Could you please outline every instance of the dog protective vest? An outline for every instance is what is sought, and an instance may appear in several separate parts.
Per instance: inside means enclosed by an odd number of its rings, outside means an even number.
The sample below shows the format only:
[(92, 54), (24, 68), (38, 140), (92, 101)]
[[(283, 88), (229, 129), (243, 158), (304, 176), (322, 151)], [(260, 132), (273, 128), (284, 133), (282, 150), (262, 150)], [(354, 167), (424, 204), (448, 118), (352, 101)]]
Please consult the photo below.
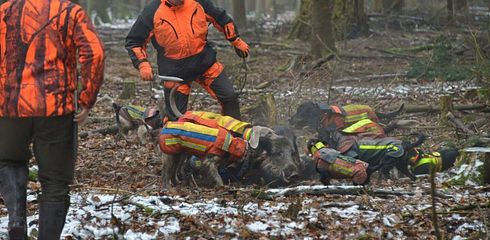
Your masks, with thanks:
[(362, 184), (366, 182), (367, 178), (367, 174), (366, 170), (368, 166), (368, 163), (362, 161), (351, 157), (340, 154), (340, 152), (330, 148), (327, 148), (322, 142), (318, 142), (311, 147), (310, 151), (313, 155), (316, 162), (316, 169), (318, 173), (327, 172), (332, 178), (339, 179), (352, 179), (353, 182), (357, 184)]
[(427, 153), (423, 154), (421, 158), (416, 162), (410, 162), (414, 165), (412, 165), (412, 169), (414, 169), (423, 165), (428, 164), (432, 165), (438, 173), (442, 168), (442, 158), (440, 153), (438, 152), (433, 152), (431, 153)]
[(252, 129), (250, 124), (245, 122), (240, 121), (228, 116), (208, 112), (188, 111), (175, 122), (170, 121), (166, 123), (159, 137), (159, 145), (161, 150), (167, 154), (178, 154), (185, 151), (200, 156), (204, 156), (209, 154), (223, 157), (228, 154), (234, 159), (239, 159), (243, 157), (247, 149), (247, 140), (250, 138)]
[(370, 132), (376, 135), (384, 135), (384, 131), (382, 127), (377, 123), (379, 120), (376, 114), (370, 106), (366, 105), (361, 105), (354, 104), (341, 107), (333, 105), (320, 105), (320, 109), (326, 111), (322, 120), (322, 126), (329, 128), (335, 128), (336, 130), (340, 130), (345, 133), (353, 134)]

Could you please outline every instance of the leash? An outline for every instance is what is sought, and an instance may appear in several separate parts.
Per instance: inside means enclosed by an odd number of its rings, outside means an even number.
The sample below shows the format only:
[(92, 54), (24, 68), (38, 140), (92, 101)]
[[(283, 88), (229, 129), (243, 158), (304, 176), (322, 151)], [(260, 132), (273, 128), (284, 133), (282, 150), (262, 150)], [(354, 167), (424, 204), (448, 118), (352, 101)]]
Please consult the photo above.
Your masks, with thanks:
[(248, 60), (247, 62), (248, 57), (242, 59), (242, 68), (240, 69), (243, 69), (243, 77), (241, 82), (242, 84), (240, 88), (240, 90), (238, 94), (239, 96), (243, 94), (243, 91), (247, 83), (248, 76), (248, 72), (250, 69), (248, 65)]

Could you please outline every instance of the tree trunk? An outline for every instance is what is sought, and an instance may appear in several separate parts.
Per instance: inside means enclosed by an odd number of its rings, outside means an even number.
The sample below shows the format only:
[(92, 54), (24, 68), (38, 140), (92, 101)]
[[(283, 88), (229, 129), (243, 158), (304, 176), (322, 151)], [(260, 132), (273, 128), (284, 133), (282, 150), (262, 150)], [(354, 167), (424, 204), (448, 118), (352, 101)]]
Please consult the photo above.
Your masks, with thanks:
[(465, 16), (469, 9), (468, 8), (468, 1), (466, 0), (447, 0), (447, 17), (449, 22), (453, 22), (454, 21), (457, 14), (459, 13)]
[(107, 23), (111, 22), (111, 20), (108, 13), (108, 9), (109, 9), (111, 5), (111, 1), (107, 0), (102, 1), (98, 0), (93, 3), (93, 6), (96, 12), (97, 16), (101, 21), (103, 23)]
[(288, 37), (290, 39), (297, 39), (308, 40), (310, 35), (311, 35), (311, 27), (310, 23), (311, 15), (311, 0), (301, 0), (300, 2), (299, 11), (298, 11), (294, 25)]
[(245, 4), (245, 0), (234, 0), (233, 3), (233, 18), (236, 25), (240, 28), (245, 28), (247, 24), (246, 15)]
[(401, 13), (403, 8), (404, 2), (403, 0), (373, 0), (373, 8), (372, 6), (373, 11), (380, 13), (389, 14), (393, 13), (397, 14)]
[[(70, 1), (76, 4), (80, 5), (80, 1), (78, 0), (72, 0)], [(0, 4), (5, 2), (5, 0), (0, 0)]]
[(333, 15), (333, 23), (334, 27), (335, 39), (339, 40), (349, 38), (354, 38), (362, 35), (363, 36), (368, 34), (367, 16), (364, 9), (364, 0), (335, 0), (335, 5)]
[(335, 51), (335, 39), (332, 33), (333, 32), (332, 21), (332, 16), (334, 8), (335, 0), (312, 0), (311, 11), (312, 9), (311, 23), (312, 27), (311, 46), (311, 50), (313, 57), (317, 59), (328, 55)]

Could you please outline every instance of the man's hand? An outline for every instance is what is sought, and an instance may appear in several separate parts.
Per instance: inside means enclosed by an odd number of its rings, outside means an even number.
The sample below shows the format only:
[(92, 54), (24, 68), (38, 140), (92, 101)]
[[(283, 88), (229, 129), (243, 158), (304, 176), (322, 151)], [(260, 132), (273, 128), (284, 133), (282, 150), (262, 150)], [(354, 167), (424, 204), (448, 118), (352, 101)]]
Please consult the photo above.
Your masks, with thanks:
[(91, 110), (83, 107), (81, 107), (81, 111), (74, 116), (74, 121), (78, 123), (79, 124), (83, 124), (86, 120), (88, 117), (90, 111)]
[(244, 58), (248, 57), (249, 53), (249, 45), (244, 41), (240, 38), (237, 38), (236, 40), (232, 42), (233, 47), (234, 45), (235, 51), (239, 57)]
[(153, 75), (152, 68), (149, 62), (141, 62), (138, 66), (140, 74), (140, 78), (144, 81), (152, 81), (153, 79)]

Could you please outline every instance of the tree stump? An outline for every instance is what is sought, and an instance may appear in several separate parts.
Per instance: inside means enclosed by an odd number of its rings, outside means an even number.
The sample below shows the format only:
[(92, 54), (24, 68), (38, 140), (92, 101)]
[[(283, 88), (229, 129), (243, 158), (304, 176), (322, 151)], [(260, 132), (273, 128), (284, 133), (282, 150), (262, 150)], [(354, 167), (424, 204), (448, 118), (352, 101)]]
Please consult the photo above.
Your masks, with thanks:
[(476, 184), (481, 185), (490, 184), (490, 147), (472, 147), (472, 148), (461, 149), (458, 159), (455, 164), (458, 169), (456, 175), (448, 180), (447, 182), (452, 185), (467, 185)]
[(260, 95), (258, 102), (248, 109), (244, 109), (244, 113), (246, 112), (251, 118), (253, 124), (258, 124), (262, 125), (273, 126), (277, 124), (277, 110), (274, 96), (271, 94)]
[(452, 101), (452, 97), (450, 96), (441, 96), (440, 99), (440, 109), (439, 124), (442, 126), (448, 126), (448, 120), (447, 116), (449, 112), (453, 112), (454, 111), (454, 107)]
[(135, 81), (124, 81), (122, 85), (123, 87), (122, 92), (119, 98), (122, 99), (130, 99), (135, 97), (136, 87)]

